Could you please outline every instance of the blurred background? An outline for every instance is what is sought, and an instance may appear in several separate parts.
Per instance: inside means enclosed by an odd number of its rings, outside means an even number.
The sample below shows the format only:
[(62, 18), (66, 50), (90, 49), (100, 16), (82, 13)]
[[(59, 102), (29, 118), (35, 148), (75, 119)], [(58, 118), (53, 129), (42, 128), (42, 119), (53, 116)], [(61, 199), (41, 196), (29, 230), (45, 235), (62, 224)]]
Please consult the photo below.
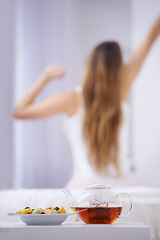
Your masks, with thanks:
[[(82, 82), (83, 71), (86, 58), (94, 46), (103, 41), (112, 40), (118, 41), (122, 49), (124, 62), (127, 62), (133, 52), (145, 37), (154, 21), (160, 12), (160, 0), (154, 0), (65, 0), (0, 0), (0, 85), (0, 110), (1, 114), (0, 121), (0, 188), (54, 188), (64, 187), (72, 175), (72, 156), (70, 147), (63, 129), (63, 114), (39, 120), (17, 120), (12, 117), (13, 111), (16, 105), (36, 80), (46, 66), (51, 63), (57, 63), (63, 65), (67, 71), (65, 77), (61, 80), (50, 82), (36, 100), (38, 101), (58, 92), (70, 90)], [(158, 38), (151, 50), (133, 86), (130, 98), (130, 127), (128, 135), (128, 157), (133, 167), (141, 178), (146, 186), (160, 187), (160, 93), (160, 38)]]

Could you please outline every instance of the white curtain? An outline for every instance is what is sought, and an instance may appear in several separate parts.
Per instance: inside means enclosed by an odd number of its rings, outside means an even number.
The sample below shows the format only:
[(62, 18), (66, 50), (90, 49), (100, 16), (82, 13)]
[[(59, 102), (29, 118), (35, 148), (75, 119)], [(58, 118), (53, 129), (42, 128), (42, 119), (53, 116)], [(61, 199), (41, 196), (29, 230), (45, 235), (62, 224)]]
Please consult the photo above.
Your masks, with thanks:
[(14, 71), (14, 40), (15, 32), (14, 34), (15, 24), (15, 5), (13, 1), (0, 1), (0, 188), (4, 188), (12, 186), (13, 174), (13, 169), (14, 165), (13, 160), (13, 126), (12, 115), (13, 103), (12, 105), (13, 99), (13, 89), (14, 83), (13, 79)]
[[(38, 96), (37, 100), (41, 100), (51, 95), (60, 91), (64, 91), (70, 89), (76, 82), (71, 82), (70, 72), (71, 70), (70, 64), (72, 61), (71, 51), (69, 38), (72, 25), (70, 17), (71, 16), (70, 12), (71, 10), (70, 1), (42, 0), (19, 0), (17, 3), (17, 15), (16, 54), (17, 52), (16, 67), (15, 102), (18, 102), (25, 93), (28, 88), (32, 85), (45, 67), (51, 63), (58, 63), (64, 65), (67, 70), (67, 75), (63, 80), (53, 81), (46, 87), (42, 93)], [(71, 155), (67, 141), (63, 132), (61, 124), (62, 116), (58, 115), (47, 119), (22, 121), (15, 121), (15, 161), (16, 159), (15, 184), (16, 187), (63, 187), (70, 178), (72, 171), (72, 166)]]

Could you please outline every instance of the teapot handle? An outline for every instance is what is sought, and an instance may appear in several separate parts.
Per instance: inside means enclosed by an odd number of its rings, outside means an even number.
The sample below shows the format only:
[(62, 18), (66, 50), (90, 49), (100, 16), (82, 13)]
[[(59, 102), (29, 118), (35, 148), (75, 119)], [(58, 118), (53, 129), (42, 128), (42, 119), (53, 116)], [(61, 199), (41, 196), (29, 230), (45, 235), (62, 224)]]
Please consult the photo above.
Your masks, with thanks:
[(75, 202), (73, 197), (71, 193), (68, 189), (64, 189), (63, 191), (66, 197), (68, 204), (70, 207), (74, 207), (75, 206)]
[(118, 216), (119, 218), (128, 216), (131, 212), (133, 207), (133, 202), (131, 196), (127, 193), (121, 193), (117, 195), (119, 196), (117, 197), (123, 196), (121, 195), (125, 195), (129, 198), (130, 206), (128, 212), (125, 214), (121, 214)]

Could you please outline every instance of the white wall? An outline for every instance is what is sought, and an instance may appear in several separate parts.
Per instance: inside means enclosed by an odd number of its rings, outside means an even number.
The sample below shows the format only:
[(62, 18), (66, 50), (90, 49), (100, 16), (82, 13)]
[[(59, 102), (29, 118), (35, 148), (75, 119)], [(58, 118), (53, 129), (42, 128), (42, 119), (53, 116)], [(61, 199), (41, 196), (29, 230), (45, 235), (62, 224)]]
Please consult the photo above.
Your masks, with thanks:
[(72, 18), (73, 20), (72, 25), (73, 29), (71, 41), (73, 53), (72, 52), (73, 63), (73, 83), (82, 81), (83, 69), (87, 56), (96, 45), (104, 41), (110, 40), (114, 40), (119, 42), (122, 48), (123, 52), (124, 60), (128, 59), (130, 52), (130, 30), (129, 26), (130, 22), (130, 1), (126, 0), (112, 0), (114, 1), (106, 0), (89, 0), (85, 1), (75, 0), (73, 2)]
[[(134, 158), (137, 168), (138, 172), (145, 184), (152, 186), (160, 187), (160, 36), (153, 46), (133, 87), (132, 98), (133, 114), (132, 112), (133, 142), (133, 150)], [(150, 27), (160, 12), (160, 0), (140, 0), (131, 0), (131, 40), (132, 52), (141, 42), (145, 37)]]

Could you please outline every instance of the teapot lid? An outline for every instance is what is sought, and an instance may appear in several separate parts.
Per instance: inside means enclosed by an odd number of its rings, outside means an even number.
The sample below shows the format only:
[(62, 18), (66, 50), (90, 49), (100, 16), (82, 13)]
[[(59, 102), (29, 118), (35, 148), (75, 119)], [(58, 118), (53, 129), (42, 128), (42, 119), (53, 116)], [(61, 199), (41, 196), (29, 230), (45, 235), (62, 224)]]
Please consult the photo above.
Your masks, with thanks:
[(101, 189), (105, 190), (103, 189), (107, 190), (110, 190), (111, 189), (111, 185), (102, 184), (94, 183), (95, 184), (91, 184), (87, 185), (86, 190), (103, 190)]

